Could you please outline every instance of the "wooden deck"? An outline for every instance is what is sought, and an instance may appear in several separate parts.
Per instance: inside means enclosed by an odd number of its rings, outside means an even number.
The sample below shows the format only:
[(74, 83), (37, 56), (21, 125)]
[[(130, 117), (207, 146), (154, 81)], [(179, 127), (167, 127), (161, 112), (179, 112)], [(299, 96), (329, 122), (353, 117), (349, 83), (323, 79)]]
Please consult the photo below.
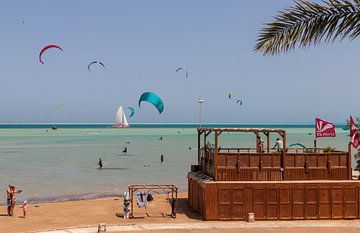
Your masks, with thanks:
[(295, 220), (318, 219), (353, 219), (360, 218), (360, 206), (359, 202), (360, 188), (360, 181), (355, 180), (337, 181), (314, 180), (302, 181), (217, 181), (207, 180), (199, 177), (199, 173), (188, 172), (189, 190), (189, 204), (192, 209), (201, 213), (205, 220), (246, 220), (248, 213), (254, 212), (256, 220)]
[[(286, 148), (286, 131), (279, 129), (247, 129), (199, 128), (198, 133), (198, 165), (194, 165), (188, 175), (189, 204), (192, 209), (201, 213), (205, 220), (246, 220), (248, 213), (253, 212), (257, 220), (333, 219), (351, 219), (360, 218), (360, 181), (352, 180), (350, 145), (348, 151), (330, 151), (320, 148), (316, 148), (316, 142), (313, 148)], [(219, 145), (219, 137), (223, 132), (232, 133), (254, 133), (255, 141), (253, 148), (225, 148)], [(283, 146), (275, 150), (270, 148), (270, 134), (279, 134), (283, 141)], [(263, 142), (260, 136), (266, 135), (266, 145), (258, 146)], [(209, 143), (208, 139), (212, 134), (214, 138), (214, 144)]]

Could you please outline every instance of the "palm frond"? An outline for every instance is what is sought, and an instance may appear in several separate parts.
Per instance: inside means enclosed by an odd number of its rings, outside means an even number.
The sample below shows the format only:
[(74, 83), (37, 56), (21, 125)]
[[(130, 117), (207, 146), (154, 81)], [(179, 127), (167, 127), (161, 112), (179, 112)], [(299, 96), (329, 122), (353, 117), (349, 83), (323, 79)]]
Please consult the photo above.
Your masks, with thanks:
[(329, 0), (321, 5), (303, 0), (297, 0), (294, 5), (285, 10), (280, 12), (274, 18), (273, 22), (268, 23), (260, 30), (255, 48), (255, 51), (261, 52), (265, 55), (273, 55), (295, 49), (296, 47), (301, 48), (309, 47), (311, 45), (316, 45), (321, 42), (333, 42), (337, 39), (341, 40), (347, 37), (353, 40), (360, 35), (360, 0)]

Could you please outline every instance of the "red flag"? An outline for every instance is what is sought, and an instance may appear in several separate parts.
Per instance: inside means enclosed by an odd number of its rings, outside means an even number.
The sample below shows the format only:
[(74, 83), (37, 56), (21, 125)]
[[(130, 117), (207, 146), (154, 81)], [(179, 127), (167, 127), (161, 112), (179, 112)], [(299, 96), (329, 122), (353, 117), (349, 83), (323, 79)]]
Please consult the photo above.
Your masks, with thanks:
[(358, 132), (358, 127), (353, 118), (352, 117), (351, 115), (350, 117), (350, 142), (353, 147), (356, 148), (359, 146), (360, 142), (360, 136)]
[(334, 124), (320, 119), (318, 118), (317, 117), (315, 122), (316, 126), (316, 137), (336, 137), (335, 126)]

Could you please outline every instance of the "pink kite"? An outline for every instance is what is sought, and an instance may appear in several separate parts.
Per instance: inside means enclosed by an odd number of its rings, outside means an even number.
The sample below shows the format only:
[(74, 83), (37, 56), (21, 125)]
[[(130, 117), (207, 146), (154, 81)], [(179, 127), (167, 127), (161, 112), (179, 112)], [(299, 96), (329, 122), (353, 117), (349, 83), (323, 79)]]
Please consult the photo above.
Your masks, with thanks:
[(56, 45), (48, 45), (44, 47), (41, 51), (39, 55), (39, 59), (42, 65), (43, 64), (45, 63), (42, 61), (42, 55), (47, 49), (54, 48), (60, 49), (62, 52), (63, 50), (60, 46)]

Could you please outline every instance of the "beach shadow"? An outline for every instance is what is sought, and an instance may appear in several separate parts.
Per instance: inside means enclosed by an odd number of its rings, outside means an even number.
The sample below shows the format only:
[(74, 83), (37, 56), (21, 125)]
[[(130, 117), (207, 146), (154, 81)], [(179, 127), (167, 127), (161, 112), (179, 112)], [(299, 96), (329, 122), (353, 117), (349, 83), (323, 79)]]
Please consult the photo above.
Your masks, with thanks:
[(203, 220), (202, 216), (197, 212), (192, 211), (189, 206), (188, 199), (189, 198), (178, 198), (177, 201), (177, 208), (176, 213), (179, 214), (185, 214), (188, 218), (193, 219)]
[(25, 217), (23, 216), (18, 216), (18, 218), (22, 218), (25, 219)]
[(0, 217), (6, 217), (4, 216), (8, 217), (8, 215), (6, 214), (0, 214)]

